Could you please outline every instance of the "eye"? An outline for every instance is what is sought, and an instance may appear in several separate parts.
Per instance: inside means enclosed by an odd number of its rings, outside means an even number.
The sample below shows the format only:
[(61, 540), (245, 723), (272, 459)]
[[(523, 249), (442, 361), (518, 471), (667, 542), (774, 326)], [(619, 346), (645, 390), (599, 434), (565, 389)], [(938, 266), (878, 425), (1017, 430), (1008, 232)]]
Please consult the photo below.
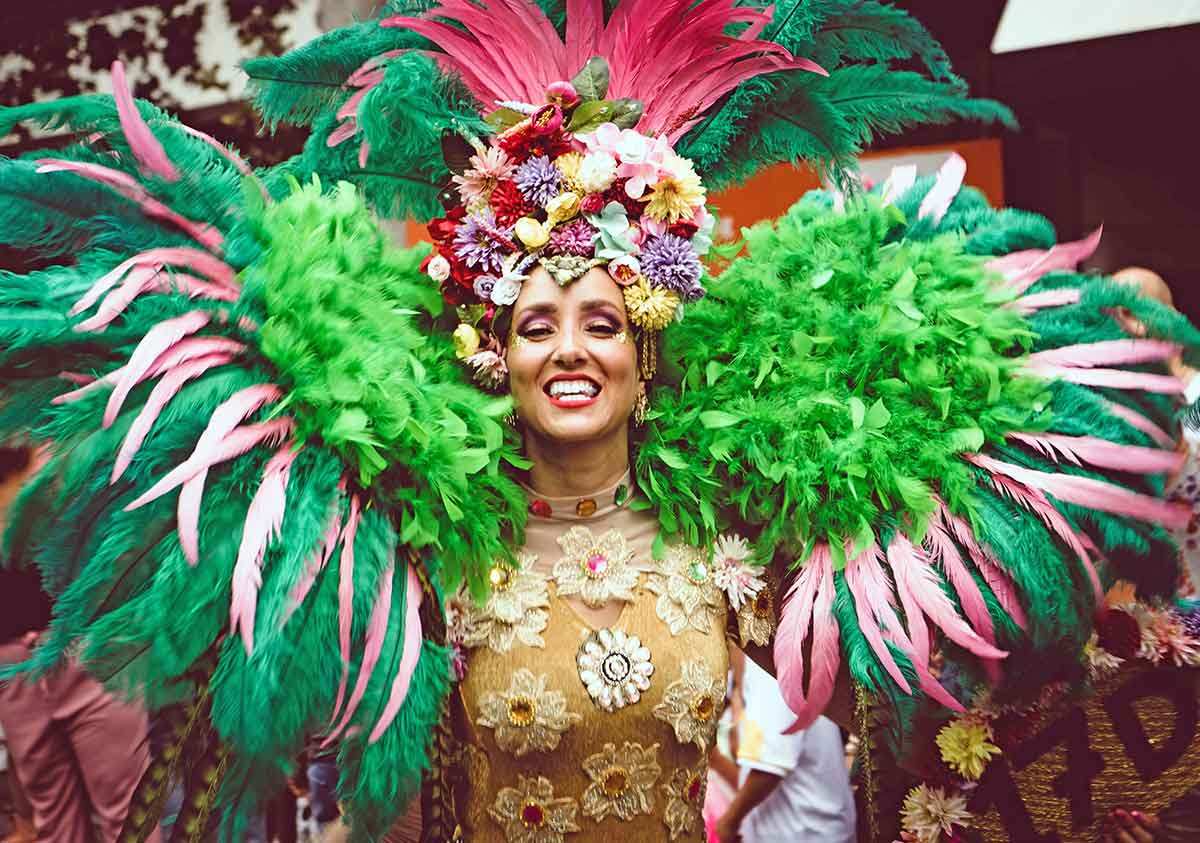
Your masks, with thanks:
[(522, 337), (532, 340), (540, 340), (549, 337), (553, 332), (552, 327), (546, 323), (536, 322), (522, 327), (519, 333)]
[(602, 337), (613, 337), (621, 330), (620, 327), (607, 320), (601, 320), (588, 324), (587, 329), (589, 332)]

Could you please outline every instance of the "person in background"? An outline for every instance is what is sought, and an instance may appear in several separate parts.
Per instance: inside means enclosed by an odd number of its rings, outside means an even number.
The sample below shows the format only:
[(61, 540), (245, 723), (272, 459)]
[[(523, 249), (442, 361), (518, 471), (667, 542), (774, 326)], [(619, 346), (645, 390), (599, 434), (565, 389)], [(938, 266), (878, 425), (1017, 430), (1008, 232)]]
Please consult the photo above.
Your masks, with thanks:
[(743, 705), (736, 750), (740, 784), (727, 810), (715, 826), (720, 843), (851, 843), (855, 838), (855, 808), (846, 766), (844, 745), (838, 725), (821, 716), (809, 728), (793, 734), (784, 734), (796, 718), (786, 704), (775, 679), (750, 659), (734, 659), (734, 696), (740, 691)]
[[(39, 678), (0, 681), (0, 718), (16, 774), (32, 808), (37, 843), (113, 843), (118, 837), (134, 790), (149, 761), (147, 716), (140, 706), (115, 698), (71, 661)], [(36, 571), (11, 569), (0, 560), (0, 666), (25, 662), (50, 617), (50, 604)], [(0, 535), (6, 522), (6, 514), (22, 483), (36, 465), (37, 456), (27, 448), (0, 448)], [(157, 831), (149, 840), (153, 843), (160, 839)]]

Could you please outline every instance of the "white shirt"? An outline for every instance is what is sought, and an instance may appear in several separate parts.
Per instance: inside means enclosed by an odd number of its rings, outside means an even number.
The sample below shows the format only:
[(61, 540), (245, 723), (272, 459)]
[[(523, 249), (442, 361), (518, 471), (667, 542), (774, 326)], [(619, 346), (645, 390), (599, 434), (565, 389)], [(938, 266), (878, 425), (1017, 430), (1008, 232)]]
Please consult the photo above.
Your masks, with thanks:
[(738, 762), (743, 782), (750, 770), (760, 770), (783, 778), (777, 788), (743, 819), (740, 830), (744, 843), (852, 843), (855, 839), (855, 807), (845, 763), (844, 746), (838, 726), (822, 716), (807, 729), (791, 735), (782, 734), (796, 719), (784, 701), (776, 680), (750, 660), (746, 658), (743, 684), (745, 712), (739, 733)]

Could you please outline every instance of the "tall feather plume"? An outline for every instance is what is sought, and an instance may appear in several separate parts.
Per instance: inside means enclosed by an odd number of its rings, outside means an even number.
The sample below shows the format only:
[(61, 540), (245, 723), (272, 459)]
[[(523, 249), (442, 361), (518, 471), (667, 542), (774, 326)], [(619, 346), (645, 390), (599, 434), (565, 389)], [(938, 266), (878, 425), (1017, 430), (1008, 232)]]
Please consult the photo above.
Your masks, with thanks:
[(813, 637), (810, 658), (810, 672), (809, 683), (803, 707), (798, 708), (792, 707), (797, 719), (784, 733), (793, 733), (809, 726), (826, 708), (832, 696), (840, 664), (839, 627), (832, 610), (836, 590), (831, 556), (827, 548), (819, 559), (815, 557), (808, 563), (818, 565), (819, 584), (812, 611)]
[(171, 161), (161, 143), (157, 140), (139, 112), (128, 87), (123, 64), (119, 60), (112, 63), (111, 68), (115, 102), (122, 130), (127, 142), (143, 173), (156, 176), (168, 181), (177, 181), (180, 177), (179, 171)]
[(1127, 365), (1166, 361), (1180, 353), (1183, 347), (1178, 343), (1154, 339), (1119, 339), (1076, 344), (1040, 351), (1030, 356), (1030, 362), (1067, 367), (1090, 368), (1098, 366)]
[(995, 645), (996, 641), (992, 620), (983, 597), (976, 582), (971, 576), (958, 549), (938, 513), (938, 518), (930, 522), (924, 544), (929, 553), (930, 560), (936, 564), (940, 564), (957, 596), (967, 619), (978, 636), (990, 644)]
[(1026, 250), (1012, 253), (988, 262), (987, 267), (1001, 274), (1007, 287), (1016, 294), (1022, 294), (1037, 281), (1050, 272), (1072, 270), (1094, 253), (1100, 241), (1104, 226), (1100, 226), (1088, 236), (1080, 240), (1055, 245), (1046, 250)]
[(411, 563), (407, 568), (405, 600), (405, 615), (404, 638), (401, 661), (392, 685), (386, 705), (368, 738), (368, 743), (373, 744), (381, 738), (400, 711), (408, 696), (414, 673), (420, 658), (422, 646), (422, 626), (419, 612), (422, 600), (422, 588), (414, 568)]
[(340, 720), (325, 739), (322, 745), (329, 745), (338, 738), (350, 723), (365, 693), (384, 646), (392, 605), (392, 595), (395, 564), (390, 563), (380, 579), (379, 588), (368, 624), (364, 641), (364, 650), (355, 686)]
[(1036, 293), (1026, 294), (1007, 305), (1023, 315), (1028, 315), (1042, 309), (1061, 307), (1079, 303), (1083, 292), (1077, 288), (1057, 288)]
[(342, 672), (337, 691), (331, 722), (335, 721), (344, 700), (348, 681), (351, 653), (351, 635), (353, 620), (354, 582), (354, 542), (361, 514), (358, 495), (352, 495), (350, 503), (350, 508), (341, 537), (342, 549), (340, 561), (338, 593), (339, 613), (338, 618), (339, 646), (342, 663)]
[(1030, 373), (1049, 379), (1059, 379), (1076, 384), (1106, 388), (1149, 392), (1170, 395), (1182, 395), (1184, 391), (1184, 384), (1182, 380), (1174, 376), (1106, 368), (1087, 368), (1068, 366), (1060, 366), (1031, 360), (1026, 368)]
[[(844, 573), (846, 583), (850, 590), (859, 626), (868, 643), (883, 667), (905, 694), (911, 694), (912, 690), (891, 652), (885, 643), (878, 616), (884, 606), (891, 606), (891, 589), (887, 585), (878, 562), (879, 548), (874, 545), (848, 561)], [(872, 565), (879, 576), (872, 576)]]
[(274, 454), (265, 467), (262, 480), (250, 504), (246, 517), (240, 546), (232, 577), (232, 593), (230, 609), (230, 634), (240, 633), (247, 655), (253, 652), (254, 632), (258, 593), (262, 583), (261, 564), (263, 556), (270, 542), (279, 537), (287, 504), (287, 487), (291, 468), (297, 453), (293, 443), (288, 442)]
[(938, 512), (940, 521), (945, 524), (958, 543), (965, 549), (1004, 610), (1018, 627), (1024, 630), (1029, 626), (1027, 617), (1012, 579), (999, 562), (977, 540), (968, 523), (960, 517), (950, 512), (943, 502), (938, 500)]
[(1056, 434), (1015, 432), (1009, 434), (1009, 438), (1027, 445), (1056, 462), (1064, 459), (1075, 465), (1089, 464), (1118, 471), (1148, 474), (1171, 473), (1181, 469), (1186, 459), (1186, 453), (1162, 449), (1120, 444), (1096, 437), (1082, 436), (1069, 436)]
[(962, 187), (966, 172), (966, 161), (958, 153), (952, 153), (940, 168), (933, 186), (922, 201), (918, 211), (918, 219), (931, 218), (935, 225), (941, 222)]
[(317, 577), (327, 564), (337, 546), (343, 527), (340, 511), (341, 497), (345, 490), (345, 484), (343, 480), (339, 487), (339, 496), (334, 502), (330, 512), (328, 524), (320, 545), (315, 549), (306, 562), (301, 575), (291, 593), (288, 604), (283, 613), (282, 622), (286, 623), (297, 608), (304, 603), (315, 582)]
[(1164, 448), (1174, 448), (1176, 443), (1173, 437), (1154, 422), (1140, 413), (1125, 405), (1113, 401), (1105, 400), (1105, 406), (1110, 414), (1117, 417), (1151, 438)]
[(827, 546), (818, 543), (814, 548), (808, 560), (795, 579), (782, 605), (781, 615), (774, 643), (774, 654), (776, 673), (782, 695), (794, 713), (801, 710), (806, 706), (804, 649), (808, 635), (822, 570), (822, 561), (829, 553)]
[(148, 331), (132, 353), (120, 379), (116, 383), (105, 409), (102, 424), (104, 428), (110, 427), (118, 415), (126, 397), (136, 384), (140, 382), (159, 357), (182, 339), (198, 331), (209, 323), (211, 315), (203, 311), (192, 311), (181, 316), (160, 322)]

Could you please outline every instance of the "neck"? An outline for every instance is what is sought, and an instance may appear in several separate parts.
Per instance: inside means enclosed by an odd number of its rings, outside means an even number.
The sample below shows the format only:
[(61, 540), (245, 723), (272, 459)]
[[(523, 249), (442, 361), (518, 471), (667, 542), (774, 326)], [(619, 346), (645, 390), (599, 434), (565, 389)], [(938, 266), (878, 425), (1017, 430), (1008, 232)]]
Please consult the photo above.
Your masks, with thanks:
[(529, 477), (531, 487), (541, 494), (550, 497), (584, 496), (617, 482), (629, 468), (627, 431), (620, 431), (621, 435), (594, 441), (568, 444), (548, 441), (527, 433), (525, 439), (525, 454), (532, 464)]

